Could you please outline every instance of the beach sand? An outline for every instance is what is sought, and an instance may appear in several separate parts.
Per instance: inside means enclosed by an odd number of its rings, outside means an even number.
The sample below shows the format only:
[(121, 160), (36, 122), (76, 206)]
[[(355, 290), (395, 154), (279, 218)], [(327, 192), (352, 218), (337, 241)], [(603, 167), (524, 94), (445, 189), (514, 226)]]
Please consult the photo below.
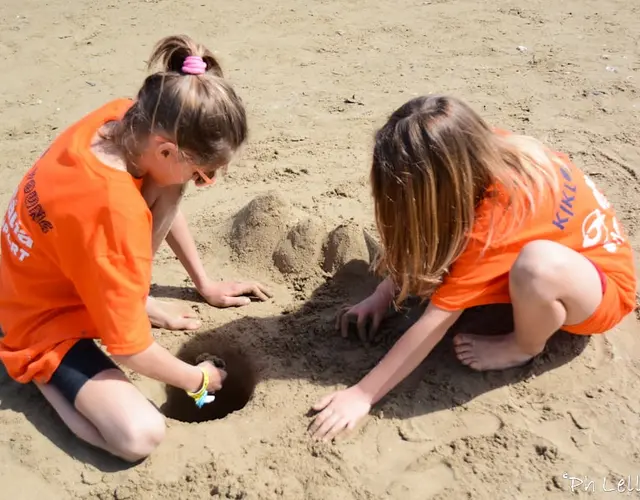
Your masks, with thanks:
[[(368, 178), (373, 134), (395, 108), (413, 96), (442, 91), (465, 99), (495, 126), (533, 135), (568, 155), (595, 180), (614, 205), (636, 251), (640, 249), (640, 148), (640, 6), (632, 0), (424, 1), (369, 2), (364, 0), (201, 2), (159, 0), (107, 2), (4, 0), (0, 14), (0, 53), (3, 63), (0, 85), (0, 203), (4, 207), (26, 169), (67, 125), (114, 97), (134, 96), (145, 75), (145, 62), (155, 41), (166, 35), (185, 32), (215, 51), (227, 76), (247, 105), (251, 137), (240, 157), (213, 189), (190, 188), (183, 205), (207, 268), (214, 279), (257, 279), (273, 289), (274, 299), (239, 309), (219, 310), (200, 303), (176, 258), (164, 247), (155, 262), (152, 293), (167, 300), (186, 300), (200, 313), (205, 325), (198, 333), (153, 331), (159, 343), (189, 360), (204, 352), (224, 357), (230, 369), (229, 385), (210, 408), (197, 413), (181, 395), (141, 376), (132, 379), (150, 399), (169, 414), (166, 442), (145, 462), (130, 468), (73, 438), (34, 387), (17, 385), (0, 370), (0, 499), (219, 499), (361, 500), (614, 498), (619, 479), (631, 478), (630, 490), (640, 474), (639, 321), (633, 314), (611, 333), (591, 338), (557, 335), (541, 357), (529, 366), (502, 373), (478, 374), (460, 366), (447, 338), (410, 378), (377, 405), (358, 431), (337, 444), (313, 443), (307, 433), (310, 406), (328, 392), (355, 382), (373, 366), (417, 314), (415, 309), (387, 321), (381, 341), (368, 347), (334, 334), (333, 319), (341, 305), (364, 298), (377, 283), (368, 271), (376, 240)], [(509, 329), (509, 308), (486, 308), (466, 314), (457, 330), (489, 332), (489, 324)], [(197, 423), (179, 421), (216, 417), (233, 410), (226, 418)]]

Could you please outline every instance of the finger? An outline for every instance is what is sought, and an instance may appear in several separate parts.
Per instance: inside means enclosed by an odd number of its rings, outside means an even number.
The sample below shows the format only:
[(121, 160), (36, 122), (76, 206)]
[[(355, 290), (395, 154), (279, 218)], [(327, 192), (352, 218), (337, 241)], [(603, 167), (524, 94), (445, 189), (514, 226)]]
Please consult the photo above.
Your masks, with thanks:
[(235, 296), (250, 295), (254, 296), (260, 300), (265, 302), (268, 298), (261, 290), (257, 283), (243, 282), (237, 282), (233, 288), (233, 295)]
[(327, 419), (331, 417), (332, 413), (331, 409), (326, 409), (315, 417), (309, 428), (309, 432), (314, 436), (317, 431), (324, 423)]
[(383, 317), (383, 315), (379, 314), (374, 314), (371, 327), (370, 333), (369, 337), (373, 339), (376, 335), (378, 331), (382, 321)]
[(351, 307), (349, 306), (343, 306), (343, 307), (339, 309), (338, 313), (336, 314), (335, 325), (335, 330), (340, 332), (341, 328), (341, 324), (342, 318), (346, 312)]
[(349, 330), (349, 326), (350, 318), (351, 314), (349, 309), (342, 314), (341, 321), (341, 333), (343, 338), (347, 338)]
[(313, 438), (325, 440), (328, 433), (329, 433), (342, 417), (338, 414), (333, 413), (327, 418), (313, 435)]
[(367, 343), (367, 333), (366, 324), (368, 317), (366, 314), (359, 314), (357, 318), (357, 329), (359, 337), (362, 343)]
[(315, 411), (320, 411), (322, 410), (329, 405), (329, 403), (333, 400), (334, 394), (329, 394), (313, 405), (312, 408)]
[(267, 298), (271, 298), (273, 297), (273, 293), (264, 285), (260, 283), (256, 283), (256, 285), (260, 290)]
[(251, 299), (249, 297), (241, 296), (236, 297), (232, 296), (224, 296), (221, 300), (222, 307), (238, 307), (245, 306), (251, 303)]
[(248, 293), (251, 293), (260, 300), (262, 301), (266, 301), (271, 297), (265, 293), (262, 289), (259, 284), (255, 283), (252, 287), (250, 292)]
[(343, 417), (336, 422), (330, 430), (325, 436), (324, 440), (330, 441), (334, 439), (344, 431), (347, 426), (349, 422), (349, 418)]

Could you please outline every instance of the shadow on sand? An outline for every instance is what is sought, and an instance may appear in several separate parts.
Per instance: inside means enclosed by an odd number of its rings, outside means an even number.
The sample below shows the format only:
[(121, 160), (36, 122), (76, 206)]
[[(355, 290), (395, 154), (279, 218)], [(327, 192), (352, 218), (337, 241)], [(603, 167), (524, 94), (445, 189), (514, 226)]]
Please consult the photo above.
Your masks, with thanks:
[[(218, 356), (227, 363), (228, 378), (223, 389), (216, 395), (217, 403), (198, 410), (182, 391), (167, 387), (167, 403), (160, 409), (169, 417), (184, 421), (194, 422), (220, 418), (245, 406), (250, 399), (259, 380), (278, 379), (305, 379), (324, 386), (355, 383), (373, 367), (392, 345), (419, 317), (424, 306), (415, 305), (400, 313), (393, 313), (382, 325), (382, 340), (374, 345), (364, 346), (356, 338), (343, 339), (334, 329), (335, 313), (346, 303), (355, 304), (370, 294), (378, 282), (368, 271), (368, 264), (362, 261), (352, 261), (318, 288), (300, 308), (271, 318), (244, 317), (215, 329), (192, 337), (180, 349), (178, 356), (192, 363), (202, 352)], [(386, 417), (407, 418), (457, 406), (493, 389), (554, 369), (579, 355), (589, 342), (588, 337), (558, 333), (550, 341), (544, 353), (527, 366), (502, 372), (476, 373), (460, 364), (453, 353), (451, 338), (456, 332), (495, 334), (510, 332), (512, 326), (512, 312), (510, 306), (487, 306), (466, 311), (447, 336), (413, 374), (378, 404)], [(0, 367), (0, 410), (22, 413), (45, 436), (70, 455), (103, 471), (124, 470), (128, 465), (79, 441), (67, 429), (34, 386), (16, 384)], [(194, 298), (196, 293), (184, 288), (155, 286), (152, 293), (157, 297)]]
[[(378, 282), (368, 271), (368, 263), (353, 260), (332, 278), (319, 287), (299, 309), (273, 318), (244, 317), (189, 339), (178, 352), (179, 357), (191, 363), (202, 352), (218, 355), (227, 361), (229, 373), (224, 389), (218, 393), (216, 404), (199, 410), (178, 390), (167, 388), (167, 404), (162, 408), (167, 416), (188, 422), (215, 419), (241, 408), (248, 402), (258, 381), (272, 379), (306, 379), (320, 385), (353, 384), (372, 369), (393, 344), (420, 316), (425, 306), (415, 303), (402, 312), (392, 314), (383, 322), (381, 339), (374, 345), (365, 346), (353, 335), (345, 340), (334, 330), (335, 313), (346, 303), (355, 304), (370, 294)], [(557, 333), (549, 342), (546, 351), (526, 366), (501, 372), (477, 373), (460, 364), (453, 351), (452, 337), (459, 332), (495, 335), (511, 332), (513, 327), (511, 305), (495, 305), (467, 310), (428, 358), (401, 384), (378, 404), (385, 416), (403, 418), (425, 414), (463, 404), (488, 391), (546, 372), (566, 363), (580, 354), (589, 342), (589, 337)]]

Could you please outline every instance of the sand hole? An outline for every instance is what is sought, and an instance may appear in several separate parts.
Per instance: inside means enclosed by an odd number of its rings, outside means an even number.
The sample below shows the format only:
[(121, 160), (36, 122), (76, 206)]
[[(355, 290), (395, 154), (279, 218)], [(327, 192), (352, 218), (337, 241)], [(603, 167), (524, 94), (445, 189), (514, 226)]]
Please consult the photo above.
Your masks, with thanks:
[(188, 363), (195, 364), (197, 359), (205, 352), (223, 360), (226, 366), (227, 377), (222, 389), (215, 394), (216, 400), (199, 408), (195, 405), (193, 401), (183, 390), (168, 386), (166, 390), (167, 399), (161, 410), (165, 416), (182, 422), (195, 423), (219, 419), (244, 408), (251, 399), (258, 381), (258, 370), (250, 354), (244, 349), (231, 343), (226, 340), (213, 337), (201, 340), (195, 340), (183, 347), (176, 356)]

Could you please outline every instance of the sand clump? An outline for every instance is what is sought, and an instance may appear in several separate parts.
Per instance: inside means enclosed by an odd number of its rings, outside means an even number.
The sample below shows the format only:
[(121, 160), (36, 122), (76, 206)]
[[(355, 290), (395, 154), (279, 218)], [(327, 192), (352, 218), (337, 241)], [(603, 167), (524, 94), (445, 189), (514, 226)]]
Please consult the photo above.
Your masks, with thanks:
[(198, 355), (195, 360), (195, 364), (199, 364), (208, 361), (212, 363), (215, 367), (222, 370), (226, 369), (226, 362), (221, 358), (213, 354), (207, 353), (203, 353)]
[(323, 257), (322, 267), (325, 272), (334, 273), (343, 267), (349, 262), (353, 260), (360, 260), (370, 262), (370, 251), (362, 227), (356, 224), (343, 224), (330, 232), (324, 244), (323, 251)]
[(249, 261), (253, 264), (260, 263), (266, 263), (271, 260), (272, 253), (290, 225), (294, 222), (291, 207), (285, 198), (279, 192), (273, 191), (264, 195), (256, 197), (239, 211), (233, 218), (229, 235), (229, 244), (240, 260)]
[(307, 218), (294, 226), (279, 243), (273, 254), (273, 262), (280, 272), (284, 274), (300, 274), (312, 272), (317, 267), (323, 240), (325, 235), (325, 231), (320, 221), (314, 218)]

